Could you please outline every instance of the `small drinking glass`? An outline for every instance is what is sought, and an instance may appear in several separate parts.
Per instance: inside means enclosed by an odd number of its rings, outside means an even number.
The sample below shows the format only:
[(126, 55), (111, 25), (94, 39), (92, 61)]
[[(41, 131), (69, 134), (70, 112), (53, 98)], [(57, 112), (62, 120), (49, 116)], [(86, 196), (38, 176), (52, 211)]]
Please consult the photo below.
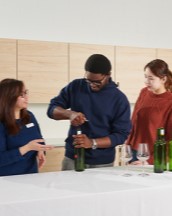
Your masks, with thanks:
[(145, 172), (145, 168), (144, 165), (145, 161), (149, 159), (150, 156), (148, 144), (146, 143), (140, 143), (138, 147), (137, 156), (137, 157), (142, 163), (142, 167), (143, 167), (142, 169), (142, 173), (138, 174), (143, 177), (148, 176), (149, 176), (149, 174)]
[(133, 175), (127, 171), (129, 171), (128, 168), (128, 163), (132, 158), (132, 151), (130, 145), (123, 144), (121, 148), (121, 159), (124, 163), (125, 165), (126, 170), (125, 168), (125, 174), (124, 172), (123, 176), (128, 177)]

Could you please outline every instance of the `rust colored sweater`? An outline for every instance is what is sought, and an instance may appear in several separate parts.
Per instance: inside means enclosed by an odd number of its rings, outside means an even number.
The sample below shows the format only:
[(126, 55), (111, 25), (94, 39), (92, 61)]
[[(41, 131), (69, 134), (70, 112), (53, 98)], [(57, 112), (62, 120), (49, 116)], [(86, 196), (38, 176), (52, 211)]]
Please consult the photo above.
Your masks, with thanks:
[(143, 88), (138, 98), (135, 106), (134, 109), (132, 117), (132, 129), (128, 139), (127, 140), (127, 144), (131, 144), (132, 148), (132, 149), (137, 150), (139, 142), (140, 143), (148, 143), (150, 151), (150, 157), (148, 161), (149, 164), (153, 164), (154, 144), (154, 143), (156, 139), (156, 132), (157, 128), (162, 127), (166, 128), (165, 129), (165, 136), (167, 141), (168, 141), (172, 139), (172, 94), (171, 92), (167, 92), (157, 95), (153, 93), (146, 88)]

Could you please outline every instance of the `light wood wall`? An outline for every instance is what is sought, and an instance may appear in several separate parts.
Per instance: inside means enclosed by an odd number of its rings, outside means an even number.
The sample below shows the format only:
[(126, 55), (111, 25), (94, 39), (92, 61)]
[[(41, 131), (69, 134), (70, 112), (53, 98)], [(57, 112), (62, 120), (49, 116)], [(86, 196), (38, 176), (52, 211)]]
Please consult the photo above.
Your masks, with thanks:
[[(46, 152), (46, 163), (43, 168), (40, 169), (39, 172), (50, 172), (61, 171), (62, 163), (62, 161), (64, 157), (65, 152), (65, 148), (63, 147), (57, 147), (51, 150)], [(122, 164), (121, 159), (121, 146), (117, 146), (116, 149), (116, 157), (114, 162), (114, 166), (120, 166)]]
[(63, 157), (64, 159), (65, 148), (63, 147), (57, 147), (51, 150), (46, 152), (46, 163), (43, 168), (40, 169), (39, 172), (49, 172), (60, 171), (61, 169), (62, 163)]
[(17, 54), (16, 56), (17, 49), (16, 40), (10, 39), (0, 39), (0, 80), (6, 78), (16, 78), (17, 74)]
[(25, 82), (26, 86), (29, 90), (30, 94), (30, 103), (49, 103), (50, 99), (59, 93), (60, 89), (70, 81), (76, 78), (84, 77), (85, 72), (84, 67), (86, 59), (91, 55), (95, 53), (101, 53), (108, 57), (112, 64), (112, 78), (119, 83), (119, 88), (125, 93), (128, 98), (130, 103), (135, 103), (141, 88), (144, 86), (144, 80), (143, 69), (146, 63), (156, 58), (164, 59), (168, 63), (170, 68), (172, 68), (172, 50), (168, 49), (127, 47), (107, 45), (89, 44), (66, 43), (42, 41), (25, 40), (5, 39), (0, 39), (0, 80), (1, 80), (7, 77), (11, 77), (21, 79)]
[(144, 65), (145, 65), (150, 61), (156, 58), (156, 49), (143, 48), (129, 47), (116, 47), (116, 55), (115, 62), (116, 70), (115, 68), (116, 74), (116, 79), (119, 83), (119, 88), (127, 95), (130, 102), (131, 103), (135, 103), (135, 102), (142, 87), (144, 87), (144, 78), (143, 71)]
[(29, 90), (30, 98), (31, 103), (45, 103), (49, 102), (50, 98), (58, 93), (62, 87), (68, 83), (68, 43), (49, 42), (31, 41), (22, 40), (18, 40), (18, 79), (23, 80), (26, 84)]
[(162, 59), (168, 63), (170, 69), (172, 70), (172, 49), (157, 49), (157, 58)]
[(114, 61), (115, 57), (114, 46), (103, 45), (99, 45), (81, 44), (75, 44), (71, 43), (70, 45), (69, 43), (69, 79), (70, 81), (77, 78), (84, 77), (85, 73), (84, 66), (87, 59), (90, 55), (95, 54), (103, 54), (111, 61), (112, 65), (112, 69), (111, 74), (113, 79), (115, 79), (115, 70)]

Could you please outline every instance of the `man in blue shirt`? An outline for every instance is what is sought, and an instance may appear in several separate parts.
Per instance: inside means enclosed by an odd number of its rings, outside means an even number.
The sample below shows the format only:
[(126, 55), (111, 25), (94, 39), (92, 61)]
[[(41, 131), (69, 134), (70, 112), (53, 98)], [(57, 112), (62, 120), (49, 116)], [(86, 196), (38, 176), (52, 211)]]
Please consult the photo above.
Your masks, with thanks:
[[(79, 147), (85, 147), (85, 162), (87, 168), (108, 166), (112, 166), (115, 158), (115, 146), (125, 143), (124, 142), (127, 138), (131, 128), (130, 115), (130, 105), (125, 95), (118, 89), (116, 84), (112, 81), (111, 74), (111, 63), (104, 55), (98, 54), (92, 54), (87, 60), (85, 64), (85, 78), (79, 79), (75, 79), (62, 89), (59, 95), (51, 99), (47, 113), (50, 118), (57, 120), (69, 119), (71, 123), (66, 141), (66, 146), (65, 157), (62, 166), (62, 170), (67, 170), (74, 169), (74, 142)], [(81, 129), (83, 134), (76, 135), (78, 125)]]

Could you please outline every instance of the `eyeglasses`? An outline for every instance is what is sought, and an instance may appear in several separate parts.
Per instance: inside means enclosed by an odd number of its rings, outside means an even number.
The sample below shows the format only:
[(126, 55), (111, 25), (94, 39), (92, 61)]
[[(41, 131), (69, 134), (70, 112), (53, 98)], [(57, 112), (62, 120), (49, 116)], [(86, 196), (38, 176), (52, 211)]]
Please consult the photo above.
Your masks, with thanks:
[(21, 92), (20, 96), (23, 98), (24, 98), (28, 95), (29, 91), (27, 88), (26, 90)]
[(102, 85), (102, 84), (107, 76), (106, 74), (101, 80), (97, 80), (93, 81), (89, 79), (85, 78), (84, 78), (86, 82), (93, 85), (98, 86)]

